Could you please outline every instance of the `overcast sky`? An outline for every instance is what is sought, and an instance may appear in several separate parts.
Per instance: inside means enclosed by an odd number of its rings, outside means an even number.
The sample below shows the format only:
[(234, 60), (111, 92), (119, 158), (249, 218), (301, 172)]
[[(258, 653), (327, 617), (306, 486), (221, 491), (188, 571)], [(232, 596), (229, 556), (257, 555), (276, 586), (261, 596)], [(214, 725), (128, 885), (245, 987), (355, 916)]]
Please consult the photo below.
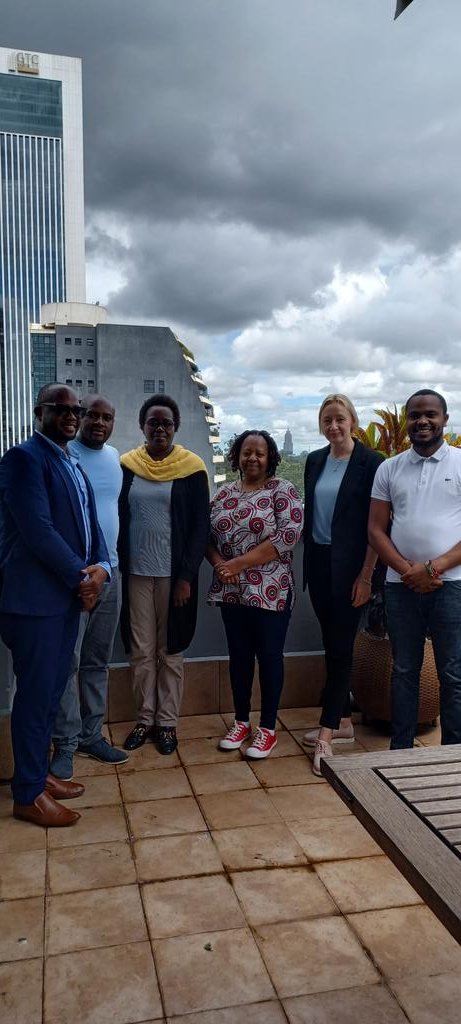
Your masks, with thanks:
[(82, 0), (70, 6), (59, 0), (3, 0), (0, 45), (80, 56), (83, 60), (88, 280), (88, 300), (108, 305), (112, 320), (169, 324), (196, 353), (225, 435), (248, 426), (268, 427), (280, 442), (290, 424), (296, 451), (319, 444), (315, 413), (325, 393), (344, 390), (357, 404), (364, 425), (373, 416), (373, 408), (403, 401), (416, 387), (435, 386), (447, 396), (453, 427), (461, 432), (461, 10), (460, 0), (418, 0), (394, 23), (395, 0), (117, 0)]

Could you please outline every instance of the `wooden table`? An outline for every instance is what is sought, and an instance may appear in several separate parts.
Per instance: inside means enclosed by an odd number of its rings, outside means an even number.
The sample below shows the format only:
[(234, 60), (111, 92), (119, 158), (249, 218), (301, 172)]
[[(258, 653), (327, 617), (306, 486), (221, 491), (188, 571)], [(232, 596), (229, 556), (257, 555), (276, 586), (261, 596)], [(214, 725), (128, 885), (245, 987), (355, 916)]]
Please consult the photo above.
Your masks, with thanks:
[(461, 943), (461, 744), (434, 748), (420, 748), (333, 757), (321, 760), (322, 773), (371, 835), (454, 937)]

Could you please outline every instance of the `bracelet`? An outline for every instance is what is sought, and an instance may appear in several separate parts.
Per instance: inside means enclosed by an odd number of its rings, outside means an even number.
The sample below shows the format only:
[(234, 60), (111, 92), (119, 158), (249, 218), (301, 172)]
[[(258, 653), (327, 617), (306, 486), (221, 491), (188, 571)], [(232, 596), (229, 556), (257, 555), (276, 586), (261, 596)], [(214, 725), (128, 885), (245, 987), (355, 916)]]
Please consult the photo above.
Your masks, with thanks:
[(440, 578), (440, 574), (433, 564), (431, 559), (427, 559), (424, 564), (426, 571), (431, 578)]

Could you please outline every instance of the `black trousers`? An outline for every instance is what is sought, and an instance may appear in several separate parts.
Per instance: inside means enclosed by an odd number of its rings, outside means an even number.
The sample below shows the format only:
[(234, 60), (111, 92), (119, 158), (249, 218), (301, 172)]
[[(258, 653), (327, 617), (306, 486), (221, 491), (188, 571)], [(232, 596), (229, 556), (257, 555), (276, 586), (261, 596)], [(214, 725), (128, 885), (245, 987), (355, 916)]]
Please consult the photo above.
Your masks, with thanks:
[(320, 724), (328, 728), (337, 729), (340, 723), (341, 717), (349, 717), (351, 712), (349, 694), (351, 671), (355, 638), (362, 612), (362, 608), (353, 608), (350, 596), (335, 596), (332, 591), (331, 562), (331, 547), (327, 545), (312, 545), (308, 567), (308, 587), (313, 609), (320, 623), (325, 652), (326, 680), (322, 701), (322, 712)]
[(223, 604), (221, 610), (229, 651), (229, 669), (235, 709), (235, 716), (238, 721), (249, 721), (252, 688), (256, 657), (258, 659), (261, 696), (261, 712), (260, 723), (263, 728), (275, 729), (277, 711), (283, 686), (283, 649), (291, 612), (291, 596), (289, 594), (286, 607), (283, 611), (271, 611), (255, 607), (241, 605)]

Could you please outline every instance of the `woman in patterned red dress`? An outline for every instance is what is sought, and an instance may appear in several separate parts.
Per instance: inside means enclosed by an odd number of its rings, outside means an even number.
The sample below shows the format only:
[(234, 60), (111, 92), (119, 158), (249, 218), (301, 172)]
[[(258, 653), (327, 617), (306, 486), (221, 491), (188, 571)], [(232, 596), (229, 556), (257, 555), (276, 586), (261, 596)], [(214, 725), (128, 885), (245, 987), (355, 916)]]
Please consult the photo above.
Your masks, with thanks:
[(302, 536), (303, 512), (301, 499), (291, 482), (274, 477), (280, 456), (273, 438), (264, 430), (244, 431), (234, 442), (229, 453), (232, 469), (239, 470), (240, 480), (225, 484), (211, 502), (211, 534), (207, 557), (214, 569), (213, 581), (209, 594), (209, 602), (220, 606), (228, 643), (230, 674), (235, 710), (235, 723), (219, 744), (222, 750), (236, 750), (251, 736), (250, 709), (255, 662), (257, 657), (261, 692), (261, 712), (260, 723), (247, 750), (247, 756), (257, 758), (267, 757), (276, 744), (275, 723), (283, 682), (283, 649), (295, 594), (292, 567), (292, 550)]

